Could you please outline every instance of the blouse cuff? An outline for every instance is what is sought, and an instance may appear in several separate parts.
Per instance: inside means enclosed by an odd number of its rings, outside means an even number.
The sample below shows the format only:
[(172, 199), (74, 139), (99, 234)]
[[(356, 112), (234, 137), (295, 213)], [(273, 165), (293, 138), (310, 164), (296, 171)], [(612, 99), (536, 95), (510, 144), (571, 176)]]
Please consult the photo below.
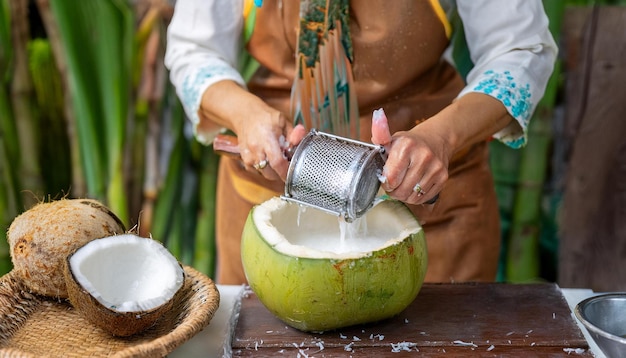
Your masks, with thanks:
[(536, 106), (531, 99), (532, 95), (532, 89), (530, 83), (522, 83), (517, 79), (523, 76), (516, 76), (513, 71), (505, 70), (501, 71), (487, 70), (483, 74), (478, 76), (464, 88), (458, 97), (470, 92), (484, 93), (500, 101), (506, 108), (509, 114), (514, 118), (517, 123), (512, 123), (492, 136), (511, 148), (521, 148), (526, 144), (527, 140), (528, 125), (532, 114)]
[(245, 88), (245, 83), (239, 72), (224, 62), (219, 60), (210, 60), (204, 65), (196, 68), (186, 75), (179, 93), (179, 97), (186, 113), (193, 126), (193, 132), (196, 139), (201, 143), (205, 145), (211, 144), (215, 136), (224, 129), (217, 126), (210, 126), (215, 130), (201, 130), (199, 126), (200, 122), (199, 111), (202, 96), (206, 89), (217, 82), (224, 80), (232, 80)]

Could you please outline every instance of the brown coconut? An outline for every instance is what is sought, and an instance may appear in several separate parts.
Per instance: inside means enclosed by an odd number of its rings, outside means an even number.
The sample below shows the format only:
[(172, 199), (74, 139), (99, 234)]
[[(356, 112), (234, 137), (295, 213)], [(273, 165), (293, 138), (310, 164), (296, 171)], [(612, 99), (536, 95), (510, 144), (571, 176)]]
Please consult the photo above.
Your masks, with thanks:
[[(70, 303), (86, 320), (114, 336), (126, 337), (139, 333), (153, 326), (165, 314), (172, 309), (175, 302), (179, 301), (179, 296), (184, 293), (183, 286), (185, 277), (183, 268), (171, 253), (158, 242), (149, 238), (143, 238), (130, 234), (112, 236), (92, 241), (75, 251), (88, 250), (87, 258), (72, 266), (72, 257), (75, 253), (67, 257), (64, 267), (64, 274)], [(90, 281), (91, 277), (99, 281), (100, 285), (106, 285), (122, 291), (128, 289), (132, 291), (141, 290), (141, 285), (127, 285), (117, 282), (119, 275), (115, 270), (121, 268), (130, 276), (136, 275), (147, 282), (156, 282), (160, 279), (165, 280), (164, 276), (158, 276), (157, 269), (153, 266), (153, 270), (142, 272), (136, 270), (140, 265), (128, 264), (129, 257), (122, 257), (121, 261), (113, 251), (107, 251), (114, 246), (116, 241), (125, 245), (125, 254), (133, 256), (132, 260), (136, 263), (147, 260), (149, 258), (173, 269), (175, 282), (171, 277), (169, 282), (173, 284), (172, 290), (158, 299), (160, 303), (154, 307), (143, 310), (120, 311), (110, 300), (106, 305), (95, 297), (77, 279), (76, 275), (83, 275), (83, 280)], [(80, 271), (83, 266), (99, 267), (97, 271), (92, 271), (94, 278), (74, 270)], [(136, 302), (130, 301), (126, 302), (131, 306), (137, 306)], [(107, 301), (103, 295), (99, 295), (101, 301)], [(97, 291), (97, 287), (93, 286), (92, 290)], [(138, 252), (132, 246), (139, 248)], [(102, 292), (93, 292), (99, 294)]]
[(14, 269), (32, 293), (58, 298), (67, 298), (68, 294), (63, 274), (63, 268), (68, 255), (91, 240), (125, 232), (124, 226), (120, 219), (101, 203), (95, 200), (87, 199), (63, 199), (56, 201), (41, 203), (23, 213), (13, 220), (9, 228), (7, 237), (10, 247), (10, 253)]
[[(157, 322), (159, 318), (172, 309), (173, 305), (176, 300), (176, 296), (162, 305), (154, 309), (146, 311), (130, 312), (119, 312), (108, 308), (99, 303), (91, 294), (82, 288), (72, 276), (71, 272), (69, 268), (65, 270), (69, 300), (74, 308), (84, 318), (92, 324), (114, 336), (125, 337), (137, 334), (151, 327)], [(178, 295), (182, 290), (177, 293)]]

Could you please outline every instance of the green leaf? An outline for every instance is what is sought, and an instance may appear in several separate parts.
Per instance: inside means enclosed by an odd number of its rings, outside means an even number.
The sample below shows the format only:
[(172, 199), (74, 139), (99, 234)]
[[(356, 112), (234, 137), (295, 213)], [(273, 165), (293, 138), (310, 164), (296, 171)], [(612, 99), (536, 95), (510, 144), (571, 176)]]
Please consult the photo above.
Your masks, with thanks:
[(212, 147), (203, 147), (201, 150), (201, 163), (198, 194), (199, 200), (198, 219), (195, 237), (195, 244), (193, 266), (201, 272), (212, 278), (215, 276), (216, 260), (215, 224), (216, 206), (216, 194), (217, 176), (219, 161), (219, 156), (213, 152)]
[(58, 25), (60, 36), (62, 40), (62, 48), (67, 62), (69, 87), (75, 116), (77, 133), (81, 156), (88, 192), (88, 196), (103, 200), (105, 196), (106, 184), (106, 166), (107, 160), (105, 147), (104, 122), (101, 117), (102, 109), (100, 101), (100, 92), (97, 84), (99, 80), (94, 64), (98, 61), (94, 47), (97, 41), (97, 34), (94, 30), (94, 21), (99, 21), (94, 7), (97, 2), (91, 1), (72, 2), (60, 0), (54, 0), (50, 2), (52, 11)]
[(155, 204), (152, 228), (152, 234), (154, 238), (162, 242), (168, 246), (168, 238), (172, 229), (172, 224), (182, 190), (183, 181), (184, 153), (186, 142), (183, 133), (183, 129), (184, 115), (182, 107), (179, 101), (175, 101), (173, 109), (171, 126), (166, 129), (174, 138), (175, 142), (167, 162), (168, 169), (166, 173), (165, 181), (159, 190), (158, 197)]
[(8, 0), (0, 0), (0, 83), (4, 84), (8, 82), (8, 71), (12, 57), (11, 34), (11, 29), (10, 12), (8, 6)]
[(132, 66), (134, 39), (134, 14), (128, 1), (122, 0), (80, 1), (74, 2), (55, 0), (50, 3), (58, 23), (68, 67), (70, 88), (75, 114), (81, 154), (89, 195), (106, 201), (110, 208), (128, 225), (128, 213), (124, 171), (124, 156), (126, 133), (126, 124), (130, 117), (132, 80)]

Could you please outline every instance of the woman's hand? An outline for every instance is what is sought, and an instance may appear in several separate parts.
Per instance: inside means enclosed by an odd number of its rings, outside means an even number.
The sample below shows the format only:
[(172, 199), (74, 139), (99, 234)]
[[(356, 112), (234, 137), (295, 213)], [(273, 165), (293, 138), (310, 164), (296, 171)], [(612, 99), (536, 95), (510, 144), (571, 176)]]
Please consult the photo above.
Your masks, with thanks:
[(439, 193), (448, 177), (448, 165), (453, 155), (461, 149), (488, 139), (500, 130), (508, 126), (512, 130), (519, 126), (500, 101), (482, 93), (469, 93), (456, 100), (437, 114), (408, 131), (400, 131), (390, 135), (387, 119), (381, 109), (373, 113), (372, 130), (372, 142), (385, 146), (388, 157), (382, 174), (384, 180), (382, 186), (392, 198), (408, 203), (415, 204), (426, 203)]
[(292, 147), (297, 145), (306, 134), (305, 128), (301, 125), (293, 127), (290, 122), (284, 114), (270, 107), (265, 108), (253, 114), (235, 130), (237, 134), (241, 158), (243, 163), (248, 171), (255, 171), (270, 180), (285, 180), (289, 164), (285, 153)]
[(268, 179), (273, 180), (285, 180), (289, 164), (285, 154), (286, 150), (298, 144), (306, 134), (305, 128), (300, 125), (293, 127), (290, 121), (285, 115), (235, 83), (230, 81), (223, 81), (210, 86), (203, 95), (199, 113), (201, 121), (211, 122), (230, 129), (236, 133), (242, 163), (248, 171), (258, 173)]
[(420, 204), (425, 203), (434, 198), (439, 193), (448, 177), (449, 152), (442, 138), (431, 135), (418, 126), (409, 131), (402, 131), (391, 135), (383, 109), (379, 109), (373, 113), (372, 132), (372, 143), (385, 146), (387, 158), (382, 174), (383, 178), (382, 188), (393, 198), (411, 204)]

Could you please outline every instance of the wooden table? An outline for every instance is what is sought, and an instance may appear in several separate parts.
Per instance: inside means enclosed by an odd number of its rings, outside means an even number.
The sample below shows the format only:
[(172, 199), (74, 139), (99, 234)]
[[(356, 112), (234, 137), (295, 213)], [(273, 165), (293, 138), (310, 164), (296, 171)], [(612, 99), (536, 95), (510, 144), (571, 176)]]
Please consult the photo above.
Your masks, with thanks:
[(232, 343), (233, 357), (265, 357), (286, 356), (333, 357), (340, 356), (367, 357), (404, 356), (408, 351), (425, 356), (465, 357), (470, 356), (493, 357), (543, 357), (568, 356), (593, 357), (586, 340), (573, 318), (569, 307), (557, 284), (530, 284), (520, 285), (489, 283), (468, 284), (425, 284), (416, 299), (407, 309), (397, 316), (384, 321), (321, 333), (304, 333), (288, 326), (270, 313), (252, 293), (242, 299), (241, 308)]

